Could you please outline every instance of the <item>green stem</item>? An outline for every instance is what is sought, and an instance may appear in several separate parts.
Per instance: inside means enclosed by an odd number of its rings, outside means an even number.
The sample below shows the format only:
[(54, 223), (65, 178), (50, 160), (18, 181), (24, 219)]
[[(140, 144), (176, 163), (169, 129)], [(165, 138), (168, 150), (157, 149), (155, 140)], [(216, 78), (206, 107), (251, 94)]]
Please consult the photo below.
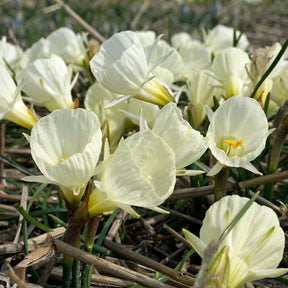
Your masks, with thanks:
[[(80, 246), (80, 236), (83, 225), (82, 223), (78, 223), (73, 221), (73, 216), (68, 223), (68, 226), (66, 231), (64, 235), (64, 242), (74, 247), (79, 248)], [(70, 283), (74, 259), (70, 256), (64, 255), (63, 258), (63, 288), (69, 288), (71, 287)], [(73, 273), (73, 277), (72, 284), (73, 285), (75, 284), (77, 280), (75, 278), (75, 273)], [(76, 287), (77, 286), (72, 286), (72, 287)]]
[(70, 282), (72, 271), (73, 262), (73, 258), (69, 256), (65, 255), (63, 257), (63, 283), (62, 288), (70, 288)]
[(263, 197), (269, 201), (271, 202), (273, 197), (273, 192), (274, 182), (266, 184), (263, 190)]
[(217, 201), (224, 197), (227, 193), (227, 182), (229, 173), (229, 169), (227, 167), (223, 167), (219, 173), (215, 175), (214, 181), (215, 180), (214, 188), (215, 200)]
[[(99, 221), (102, 215), (96, 215), (88, 220), (85, 233), (85, 251), (91, 253), (92, 250), (94, 245), (94, 238), (98, 229)], [(83, 267), (82, 280), (82, 288), (89, 288), (90, 286), (91, 279), (93, 268), (93, 266), (88, 264), (84, 263)]]
[(71, 287), (74, 288), (80, 288), (81, 279), (80, 272), (80, 261), (74, 259), (72, 267), (72, 283)]
[[(75, 211), (71, 210), (69, 205), (67, 205), (68, 219), (68, 225), (64, 235), (63, 241), (68, 244), (79, 249), (80, 245), (80, 238), (82, 229), (85, 225), (89, 218), (89, 213), (87, 207), (87, 203), (83, 201), (80, 207)], [(74, 270), (73, 274), (72, 274), (73, 268), (73, 264), (74, 260), (71, 256), (64, 255), (63, 262), (63, 288), (71, 288), (70, 284), (71, 274), (73, 275), (72, 282), (72, 287), (79, 287), (80, 283), (79, 282), (79, 276), (76, 272), (77, 266), (78, 264), (78, 271), (80, 271), (79, 264), (75, 263), (74, 266)]]

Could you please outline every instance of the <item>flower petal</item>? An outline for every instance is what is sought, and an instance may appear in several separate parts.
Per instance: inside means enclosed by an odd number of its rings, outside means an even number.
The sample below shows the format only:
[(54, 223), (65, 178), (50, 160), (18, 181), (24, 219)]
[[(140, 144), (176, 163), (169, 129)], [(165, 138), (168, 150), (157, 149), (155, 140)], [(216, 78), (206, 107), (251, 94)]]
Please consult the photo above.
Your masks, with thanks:
[(204, 256), (204, 250), (206, 249), (207, 245), (199, 238), (192, 233), (185, 229), (182, 229), (183, 233), (184, 234), (186, 238), (195, 250), (200, 257), (203, 258)]

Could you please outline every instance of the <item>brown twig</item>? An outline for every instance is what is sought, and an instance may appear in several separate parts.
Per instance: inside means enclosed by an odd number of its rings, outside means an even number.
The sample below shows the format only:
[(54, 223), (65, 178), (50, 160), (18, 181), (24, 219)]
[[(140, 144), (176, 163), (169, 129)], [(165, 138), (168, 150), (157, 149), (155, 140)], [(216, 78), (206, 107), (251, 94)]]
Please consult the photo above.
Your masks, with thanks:
[(13, 281), (13, 282), (17, 284), (17, 287), (22, 288), (29, 288), (29, 286), (18, 276), (10, 265), (9, 266), (9, 271), (8, 275)]
[(172, 260), (180, 253), (187, 248), (185, 247), (187, 246), (183, 245), (182, 246), (169, 255), (164, 259), (160, 262), (160, 263), (164, 265), (165, 264), (169, 263)]
[(161, 273), (168, 276), (177, 281), (184, 284), (193, 285), (194, 281), (194, 279), (190, 277), (182, 275), (179, 272), (172, 269), (149, 258), (139, 254), (126, 248), (122, 245), (112, 242), (113, 241), (104, 240), (103, 244), (107, 248), (113, 251), (114, 252), (118, 255), (124, 258), (135, 262), (139, 264), (143, 265)]
[[(134, 285), (135, 283), (130, 281), (124, 280), (118, 278), (100, 275), (101, 274), (92, 274), (91, 281), (93, 283), (101, 287), (105, 286), (106, 287), (110, 286), (121, 287), (129, 287)], [(63, 273), (62, 268), (58, 267), (54, 267), (51, 274), (52, 278), (58, 280), (62, 280), (62, 275)]]
[(136, 14), (134, 18), (131, 22), (131, 27), (134, 31), (135, 29), (135, 28), (140, 19), (148, 7), (149, 5), (149, 0), (148, 1), (144, 1), (141, 6), (137, 13)]
[[(30, 239), (28, 239), (28, 251), (31, 252), (39, 248), (41, 244), (48, 242), (51, 238), (58, 238), (64, 235), (65, 229), (64, 227), (60, 227), (54, 229), (49, 232)], [(24, 243), (22, 242), (17, 243), (19, 244), (12, 243), (8, 243), (0, 245), (0, 255), (4, 257), (8, 255), (15, 254), (22, 252), (24, 247)]]
[(169, 211), (171, 215), (174, 215), (178, 217), (182, 218), (188, 221), (189, 222), (200, 225), (202, 225), (202, 221), (196, 218), (180, 212), (178, 211), (176, 211), (167, 207), (164, 207), (160, 206), (160, 208), (164, 208), (162, 209)]
[(110, 229), (107, 234), (106, 238), (104, 239), (111, 240), (116, 236), (116, 235), (122, 224), (125, 220), (128, 214), (128, 213), (122, 210), (117, 214), (116, 218), (113, 223)]
[[(282, 211), (278, 206), (274, 205), (274, 204), (263, 197), (258, 195), (257, 200), (258, 201), (267, 206), (268, 207), (269, 207), (279, 214), (282, 214)], [(250, 190), (248, 191), (251, 197), (252, 197), (256, 194)]]
[(229, 189), (231, 189), (230, 191), (237, 188), (237, 185), (240, 189), (247, 188), (254, 186), (258, 186), (258, 185), (270, 183), (279, 181), (284, 179), (288, 179), (288, 171), (283, 171), (281, 172), (275, 173), (258, 177), (248, 180), (241, 182), (240, 182)]
[(3, 210), (11, 212), (15, 212), (16, 214), (14, 215), (19, 215), (18, 209), (15, 207), (10, 205), (0, 204), (0, 209)]
[(59, 0), (53, 0), (58, 4), (73, 18), (86, 30), (97, 39), (101, 42), (105, 42), (105, 38), (90, 25), (73, 10), (66, 4), (63, 1)]
[(193, 248), (189, 241), (187, 240), (178, 233), (173, 229), (166, 224), (165, 225), (164, 223), (163, 228), (176, 238), (186, 246), (190, 249), (192, 249)]
[(5, 148), (5, 152), (6, 154), (15, 155), (13, 154), (22, 155), (29, 155), (31, 154), (31, 150), (27, 148), (27, 149), (10, 148), (7, 148), (6, 150)]
[(57, 239), (54, 239), (54, 243), (57, 250), (59, 252), (74, 258), (85, 263), (89, 264), (94, 265), (99, 272), (106, 273), (110, 275), (134, 282), (144, 286), (144, 287), (159, 288), (171, 288), (172, 286), (165, 284), (141, 274), (118, 265), (98, 257), (90, 254), (65, 243)]
[[(28, 194), (28, 190), (27, 186), (23, 186), (20, 204), (26, 211), (27, 205)], [(20, 235), (22, 228), (22, 226), (24, 218), (22, 214), (20, 214), (18, 222), (18, 227), (13, 243), (16, 244), (19, 242)]]
[[(281, 180), (288, 179), (288, 171), (282, 171), (282, 172), (261, 176), (248, 180), (240, 182), (227, 183), (227, 191), (240, 190), (242, 189), (269, 183), (276, 182)], [(209, 185), (207, 186), (191, 188), (188, 188), (176, 190), (173, 193), (169, 198), (169, 200), (174, 200), (190, 198), (194, 198), (202, 196), (212, 195), (214, 192), (214, 185)]]

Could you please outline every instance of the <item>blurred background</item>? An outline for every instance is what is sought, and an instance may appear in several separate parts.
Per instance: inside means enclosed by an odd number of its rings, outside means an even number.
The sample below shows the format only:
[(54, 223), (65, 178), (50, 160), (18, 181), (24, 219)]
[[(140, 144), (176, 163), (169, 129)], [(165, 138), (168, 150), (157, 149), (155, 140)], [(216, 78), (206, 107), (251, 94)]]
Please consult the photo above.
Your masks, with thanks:
[[(253, 48), (267, 46), (277, 41), (283, 44), (287, 37), (288, 25), (288, 0), (237, 0), (233, 1), (199, 0), (110, 0), (62, 0), (72, 9), (106, 38), (119, 31), (128, 29), (137, 30), (153, 30), (158, 34), (163, 34), (166, 39), (171, 35), (180, 31), (186, 31), (201, 40), (202, 29), (210, 29), (219, 23), (236, 28), (245, 32)], [(41, 37), (45, 37), (52, 31), (61, 26), (71, 27), (76, 32), (84, 31), (82, 27), (62, 9), (57, 1), (51, 0), (0, 0), (0, 36), (6, 36), (9, 42), (19, 43), (22, 48), (27, 48)]]

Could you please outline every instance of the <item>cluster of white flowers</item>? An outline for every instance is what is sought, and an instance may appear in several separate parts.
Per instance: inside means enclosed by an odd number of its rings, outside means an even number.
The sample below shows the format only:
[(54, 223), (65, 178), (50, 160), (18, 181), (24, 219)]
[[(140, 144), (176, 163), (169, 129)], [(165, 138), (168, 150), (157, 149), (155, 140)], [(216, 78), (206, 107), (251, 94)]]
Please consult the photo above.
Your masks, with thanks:
[[(90, 217), (103, 213), (108, 213), (119, 207), (125, 210), (135, 217), (139, 216), (132, 206), (138, 206), (164, 212), (158, 207), (173, 193), (177, 175), (198, 175), (205, 171), (189, 170), (189, 166), (199, 160), (208, 148), (217, 161), (207, 175), (214, 176), (224, 167), (241, 167), (257, 174), (262, 173), (250, 163), (265, 149), (266, 141), (271, 132), (263, 107), (270, 92), (268, 115), (273, 115), (288, 97), (287, 77), (288, 73), (287, 54), (282, 57), (276, 67), (252, 97), (252, 92), (281, 49), (281, 45), (277, 43), (271, 47), (256, 50), (250, 57), (247, 51), (249, 43), (245, 35), (228, 27), (219, 25), (204, 35), (203, 42), (193, 39), (186, 33), (173, 34), (170, 44), (152, 31), (141, 32), (125, 31), (116, 34), (102, 44), (99, 50), (89, 62), (83, 42), (87, 42), (87, 34), (79, 35), (66, 28), (62, 28), (43, 38), (24, 52), (20, 48), (8, 43), (4, 37), (0, 43), (0, 119), (7, 119), (33, 131), (26, 137), (30, 143), (32, 156), (42, 175), (24, 177), (27, 182), (52, 183), (58, 186), (61, 194), (71, 211), (76, 211), (80, 205), (89, 180), (94, 180), (87, 208)], [(281, 260), (284, 247), (284, 235), (277, 218), (269, 209), (255, 204), (219, 248), (229, 247), (230, 274), (228, 287), (236, 288), (248, 281), (268, 276), (276, 276), (287, 271), (275, 269)], [(200, 240), (185, 230), (185, 234), (201, 257), (209, 242), (220, 235), (248, 199), (238, 197), (225, 197), (208, 211), (200, 234)], [(85, 75), (84, 60), (88, 64), (96, 82), (87, 89), (82, 108), (78, 108), (71, 92), (79, 73)], [(35, 112), (24, 104), (23, 99), (47, 109), (47, 115), (38, 120)], [(206, 132), (202, 125), (207, 117), (210, 123)], [(211, 111), (215, 104), (220, 104), (216, 111)], [(75, 64), (77, 72), (71, 82)], [(250, 223), (249, 229), (245, 231), (246, 222)], [(237, 43), (233, 43), (233, 35), (237, 37)], [(262, 230), (260, 222), (266, 225)]]

